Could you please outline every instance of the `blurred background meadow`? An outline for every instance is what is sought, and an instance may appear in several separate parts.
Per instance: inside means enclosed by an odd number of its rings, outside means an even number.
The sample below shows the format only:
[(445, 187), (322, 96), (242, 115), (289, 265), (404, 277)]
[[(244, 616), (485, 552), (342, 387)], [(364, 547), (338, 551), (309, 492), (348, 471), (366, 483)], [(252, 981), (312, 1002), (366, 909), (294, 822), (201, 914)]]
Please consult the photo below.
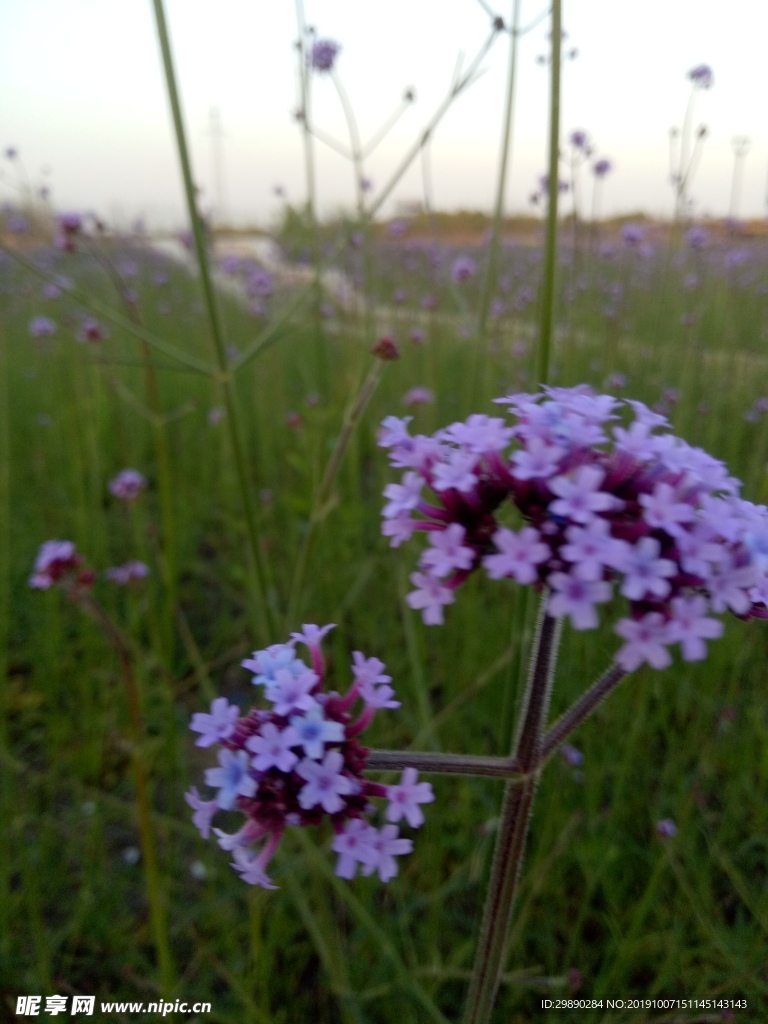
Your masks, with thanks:
[[(0, 241), (0, 1017), (13, 1019), (20, 994), (95, 994), (99, 999), (211, 1001), (207, 1022), (458, 1021), (472, 960), (503, 788), (498, 780), (432, 777), (436, 798), (393, 882), (335, 877), (330, 830), (286, 837), (273, 867), (278, 893), (247, 886), (192, 824), (184, 794), (213, 762), (189, 731), (190, 718), (221, 694), (247, 710), (255, 695), (242, 659), (311, 622), (338, 624), (325, 643), (333, 685), (347, 687), (352, 650), (383, 659), (403, 707), (379, 715), (366, 740), (377, 748), (508, 754), (532, 624), (525, 588), (473, 577), (435, 628), (405, 605), (415, 553), (381, 537), (382, 489), (395, 479), (375, 438), (383, 417), (411, 415), (413, 432), (427, 434), (475, 412), (494, 413), (493, 397), (537, 389), (542, 326), (551, 37), (546, 5), (459, 1), (361, 10), (346, 0), (278, 5), (168, 2), (168, 22), (189, 138), (200, 231), (186, 211), (152, 5), (57, 4), (38, 0), (3, 11), (0, 79), (10, 100), (3, 119)], [(768, 152), (759, 69), (768, 13), (758, 2), (706, 3), (619, 5), (595, 1), (564, 11), (559, 214), (549, 382), (641, 400), (670, 418), (675, 433), (725, 461), (753, 502), (768, 502)], [(494, 1022), (763, 1020), (768, 1012), (768, 714), (765, 625), (732, 620), (704, 662), (635, 672), (543, 772)], [(68, 538), (96, 574), (92, 592), (121, 639), (54, 587), (42, 592), (27, 585), (41, 543)], [(556, 716), (605, 668), (617, 645), (609, 626), (584, 634), (565, 629), (553, 697)], [(747, 999), (748, 1010), (541, 1010), (542, 998)], [(147, 484), (129, 501), (109, 487), (129, 467)], [(310, 63), (318, 38), (339, 43), (332, 72)], [(386, 336), (400, 356), (383, 362), (370, 349)], [(123, 655), (129, 659), (136, 690), (125, 689)]]

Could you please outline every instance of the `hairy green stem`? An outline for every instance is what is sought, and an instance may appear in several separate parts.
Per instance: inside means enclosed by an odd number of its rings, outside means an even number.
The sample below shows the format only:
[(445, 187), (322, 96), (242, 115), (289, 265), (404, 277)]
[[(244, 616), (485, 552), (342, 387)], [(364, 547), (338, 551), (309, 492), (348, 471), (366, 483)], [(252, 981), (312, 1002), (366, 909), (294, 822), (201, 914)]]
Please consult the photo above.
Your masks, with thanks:
[(507, 783), (477, 949), (465, 1009), (464, 1024), (487, 1024), (490, 1018), (504, 965), (506, 944), (530, 821), (531, 810), (540, 773), (543, 738), (549, 707), (562, 619), (554, 619), (546, 613), (547, 593), (542, 598), (534, 642), (532, 660), (512, 754), (519, 771), (529, 776), (520, 783)]
[(577, 700), (554, 724), (543, 737), (542, 760), (547, 760), (562, 744), (565, 740), (607, 697), (621, 682), (628, 673), (617, 664), (613, 664), (593, 685), (580, 696)]
[(315, 269), (314, 288), (314, 311), (315, 325), (319, 324), (319, 312), (322, 301), (322, 287), (320, 267), (320, 250), (319, 227), (317, 218), (316, 179), (313, 140), (310, 125), (311, 116), (309, 70), (305, 45), (306, 29), (303, 0), (295, 0), (296, 17), (298, 34), (299, 81), (302, 121), (301, 119), (307, 193), (307, 211), (310, 224), (312, 260)]
[(224, 334), (213, 284), (203, 226), (197, 206), (191, 163), (186, 138), (169, 37), (162, 0), (153, 0), (154, 12), (186, 198), (203, 293), (227, 415), (225, 419), (229, 433), (246, 525), (249, 547), (252, 614), (254, 627), (264, 641), (268, 642), (276, 627), (275, 613), (268, 595), (267, 570), (259, 539), (256, 506), (252, 496), (253, 489), (248, 470), (248, 461), (233, 377), (228, 368)]
[(540, 333), (538, 353), (537, 379), (540, 384), (548, 383), (554, 323), (557, 253), (560, 109), (561, 47), (562, 39), (562, 0), (552, 0), (551, 33), (552, 37), (548, 179), (548, 204), (544, 267), (542, 287)]
[(481, 756), (426, 752), (372, 750), (367, 757), (366, 771), (396, 771), (411, 767), (428, 774), (445, 774), (466, 775), (515, 780), (519, 782), (528, 777), (517, 769), (514, 758), (485, 757)]

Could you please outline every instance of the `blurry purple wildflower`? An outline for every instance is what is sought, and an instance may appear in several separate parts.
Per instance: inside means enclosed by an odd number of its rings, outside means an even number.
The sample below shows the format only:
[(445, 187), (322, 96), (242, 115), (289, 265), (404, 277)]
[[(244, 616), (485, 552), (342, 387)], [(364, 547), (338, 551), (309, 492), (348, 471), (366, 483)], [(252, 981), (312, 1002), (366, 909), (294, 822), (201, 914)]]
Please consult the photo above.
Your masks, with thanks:
[(129, 501), (136, 499), (141, 491), (147, 487), (147, 480), (141, 473), (133, 469), (125, 469), (109, 482), (109, 491), (116, 497)]
[(37, 316), (31, 320), (28, 327), (29, 333), (32, 337), (39, 337), (50, 336), (55, 334), (57, 328), (55, 322), (49, 318), (44, 316)]
[(140, 561), (129, 561), (123, 565), (106, 569), (104, 574), (105, 578), (120, 585), (127, 585), (136, 580), (144, 579), (148, 576), (150, 571), (147, 565)]
[(687, 76), (690, 81), (696, 86), (703, 89), (709, 89), (713, 84), (714, 78), (712, 68), (706, 64), (700, 64), (689, 71)]
[(310, 64), (314, 70), (321, 72), (328, 72), (332, 70), (341, 47), (339, 44), (332, 40), (326, 39), (318, 39), (312, 45), (309, 57)]
[(416, 386), (408, 391), (403, 397), (402, 404), (408, 406), (413, 406), (417, 405), (430, 404), (434, 402), (434, 395), (432, 391), (427, 388), (420, 386)]

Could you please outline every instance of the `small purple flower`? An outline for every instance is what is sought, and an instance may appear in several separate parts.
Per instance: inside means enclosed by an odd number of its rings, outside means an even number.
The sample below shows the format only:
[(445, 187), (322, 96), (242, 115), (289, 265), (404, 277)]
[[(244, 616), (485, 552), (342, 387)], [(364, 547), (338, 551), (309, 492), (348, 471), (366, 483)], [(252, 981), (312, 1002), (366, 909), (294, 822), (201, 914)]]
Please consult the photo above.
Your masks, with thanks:
[(547, 608), (550, 615), (557, 618), (569, 616), (574, 629), (581, 630), (596, 628), (598, 621), (595, 604), (609, 601), (611, 597), (611, 588), (609, 583), (602, 581), (591, 581), (582, 579), (575, 575), (556, 572), (551, 575), (548, 581), (553, 589)]
[(680, 642), (684, 660), (689, 661), (703, 660), (708, 652), (704, 640), (719, 638), (724, 633), (724, 626), (721, 620), (706, 617), (707, 601), (703, 596), (697, 595), (690, 598), (678, 597), (671, 600), (672, 618), (669, 624), (669, 642)]
[(475, 471), (478, 461), (477, 455), (471, 452), (456, 449), (449, 452), (447, 460), (439, 462), (434, 468), (434, 490), (439, 492), (454, 489), (461, 492), (469, 492), (476, 486), (478, 478)]
[(299, 736), (297, 730), (291, 726), (281, 730), (274, 723), (268, 722), (263, 726), (260, 734), (252, 736), (246, 741), (246, 748), (256, 755), (252, 761), (252, 767), (259, 771), (266, 771), (273, 767), (284, 773), (289, 773), (300, 758), (290, 748), (299, 744)]
[(664, 599), (669, 593), (672, 587), (668, 579), (676, 573), (675, 563), (668, 559), (659, 558), (660, 544), (658, 540), (652, 537), (642, 537), (634, 546), (622, 548), (618, 556), (616, 567), (625, 575), (620, 590), (622, 594), (632, 600), (642, 600), (649, 594)]
[(141, 473), (133, 469), (125, 469), (109, 482), (109, 490), (114, 496), (127, 501), (132, 501), (136, 499), (142, 490), (147, 487), (147, 480)]
[(627, 672), (633, 671), (645, 662), (658, 669), (667, 667), (673, 662), (666, 645), (671, 642), (669, 629), (660, 613), (653, 612), (647, 614), (638, 620), (622, 619), (614, 626), (614, 631), (627, 641), (616, 654), (616, 661)]
[(104, 574), (105, 578), (114, 583), (125, 586), (137, 580), (143, 579), (148, 576), (150, 571), (148, 566), (144, 563), (140, 561), (135, 560), (128, 562), (121, 566), (113, 567), (107, 569)]
[(543, 543), (539, 531), (532, 527), (525, 527), (518, 535), (506, 528), (499, 529), (492, 537), (499, 553), (484, 556), (483, 563), (491, 579), (510, 577), (523, 584), (533, 583), (538, 577), (538, 566), (551, 557), (551, 549), (547, 544)]
[(220, 697), (212, 700), (210, 713), (195, 713), (192, 718), (190, 729), (201, 734), (196, 741), (196, 746), (203, 747), (208, 747), (232, 735), (240, 711), (236, 705), (230, 705), (226, 698)]
[(223, 810), (230, 810), (234, 807), (238, 796), (248, 797), (253, 796), (256, 790), (256, 782), (249, 773), (249, 757), (245, 750), (239, 750), (235, 753), (227, 749), (221, 749), (218, 755), (219, 767), (208, 769), (205, 774), (206, 784), (220, 790), (215, 803)]
[(403, 396), (402, 403), (407, 406), (413, 406), (417, 405), (430, 404), (434, 402), (434, 396), (432, 391), (425, 387), (418, 386), (412, 388)]
[(433, 802), (435, 798), (431, 784), (417, 781), (417, 770), (411, 767), (403, 770), (400, 783), (386, 787), (389, 804), (386, 814), (387, 821), (395, 823), (399, 821), (404, 817), (410, 826), (414, 828), (420, 827), (424, 821), (424, 815), (418, 804)]
[(560, 753), (563, 758), (571, 767), (578, 768), (582, 766), (584, 759), (583, 753), (575, 747), (569, 744), (563, 744), (560, 749)]
[(330, 39), (318, 39), (312, 45), (309, 57), (310, 63), (313, 69), (320, 72), (330, 72), (333, 68), (337, 57), (341, 48), (340, 44)]
[(273, 681), (265, 687), (265, 696), (274, 706), (274, 711), (277, 715), (286, 716), (292, 711), (309, 711), (317, 704), (311, 695), (319, 678), (315, 672), (306, 668), (298, 674), (288, 669), (280, 669), (275, 672)]
[(303, 716), (294, 716), (290, 718), (290, 725), (296, 730), (297, 738), (296, 745), (303, 747), (306, 757), (315, 760), (322, 759), (325, 743), (334, 743), (343, 741), (344, 735), (343, 726), (338, 722), (324, 719), (322, 706), (314, 700)]
[(30, 321), (28, 326), (29, 334), (33, 337), (39, 337), (50, 336), (56, 333), (57, 327), (56, 323), (50, 318), (43, 316), (37, 316)]
[(263, 859), (263, 855), (251, 856), (245, 848), (237, 847), (233, 852), (234, 860), (231, 866), (240, 873), (241, 879), (249, 884), (255, 884), (270, 891), (278, 888), (265, 873)]
[(82, 343), (93, 343), (106, 339), (109, 335), (108, 329), (93, 317), (84, 317), (76, 336), (78, 341)]
[(295, 642), (299, 642), (304, 644), (309, 648), (319, 648), (323, 639), (331, 630), (335, 628), (335, 624), (329, 624), (322, 627), (312, 624), (304, 624), (302, 633), (295, 632), (291, 634), (291, 639)]
[(337, 834), (332, 845), (332, 850), (340, 855), (334, 872), (337, 876), (346, 879), (351, 879), (356, 876), (359, 864), (375, 865), (379, 858), (379, 852), (372, 846), (372, 841), (378, 834), (376, 829), (360, 817), (347, 822), (342, 832)]
[(451, 278), (456, 283), (463, 283), (469, 280), (475, 276), (477, 272), (477, 268), (475, 263), (470, 257), (461, 256), (454, 261), (451, 268)]
[(444, 621), (443, 606), (454, 603), (454, 592), (443, 584), (436, 578), (425, 573), (415, 572), (409, 577), (417, 589), (406, 596), (406, 601), (412, 609), (422, 610), (423, 620), (428, 625), (442, 625)]
[(629, 246), (638, 246), (643, 242), (645, 235), (644, 229), (639, 225), (632, 223), (627, 223), (622, 226), (621, 231), (622, 240)]
[(595, 176), (599, 179), (605, 178), (612, 169), (612, 165), (611, 161), (605, 158), (601, 158), (595, 162), (592, 169)]
[(211, 828), (211, 820), (215, 813), (219, 810), (219, 806), (216, 800), (208, 801), (202, 801), (196, 787), (192, 787), (189, 792), (185, 794), (185, 799), (189, 806), (194, 810), (193, 819), (193, 823), (200, 832), (202, 838), (209, 839)]
[(384, 490), (383, 495), (390, 499), (384, 510), (384, 517), (389, 518), (397, 516), (403, 512), (415, 509), (421, 500), (421, 493), (423, 482), (420, 476), (414, 472), (409, 472), (404, 475), (402, 484), (389, 484)]
[(620, 501), (606, 492), (599, 490), (605, 475), (603, 470), (593, 466), (582, 466), (571, 476), (560, 476), (550, 480), (549, 487), (559, 498), (550, 504), (550, 513), (585, 524), (591, 522), (596, 513), (611, 510), (619, 507)]
[(677, 833), (678, 829), (674, 821), (668, 818), (669, 819), (662, 819), (657, 822), (656, 831), (659, 836), (663, 838), (673, 838)]
[(268, 688), (276, 683), (278, 671), (286, 670), (295, 675), (300, 675), (308, 670), (306, 664), (297, 657), (294, 649), (293, 642), (286, 644), (277, 644), (261, 651), (254, 652), (253, 657), (241, 662), (241, 666), (255, 673), (252, 683)]
[(461, 545), (466, 531), (460, 524), (452, 523), (445, 530), (432, 532), (429, 536), (430, 547), (423, 554), (420, 560), (420, 565), (433, 575), (439, 578), (447, 576), (456, 569), (469, 569), (474, 559), (474, 549)]
[(569, 142), (574, 149), (587, 153), (589, 150), (589, 141), (587, 133), (582, 130), (574, 130), (569, 137)]
[(384, 826), (371, 837), (371, 846), (376, 856), (376, 860), (371, 863), (363, 863), (362, 874), (368, 876), (376, 869), (382, 882), (387, 882), (397, 875), (399, 869), (394, 857), (412, 852), (413, 846), (412, 840), (399, 838), (399, 830), (396, 825), (390, 824)]
[(300, 762), (296, 769), (296, 773), (307, 781), (299, 794), (299, 802), (302, 808), (309, 809), (319, 804), (329, 815), (338, 812), (343, 806), (342, 796), (350, 794), (353, 790), (353, 783), (349, 778), (341, 773), (344, 761), (342, 754), (335, 749), (326, 753), (322, 763), (306, 758)]

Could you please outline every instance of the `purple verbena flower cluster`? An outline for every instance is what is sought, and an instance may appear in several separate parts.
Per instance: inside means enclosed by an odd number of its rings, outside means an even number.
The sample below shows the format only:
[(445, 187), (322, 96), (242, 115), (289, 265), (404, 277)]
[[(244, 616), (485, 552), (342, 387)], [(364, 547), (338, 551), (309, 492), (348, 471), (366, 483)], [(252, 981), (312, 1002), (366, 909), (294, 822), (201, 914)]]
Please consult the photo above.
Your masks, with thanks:
[[(415, 769), (405, 769), (400, 784), (391, 786), (370, 782), (363, 777), (369, 751), (357, 740), (379, 709), (400, 707), (382, 661), (353, 652), (353, 684), (344, 696), (325, 689), (326, 670), (320, 641), (333, 626), (304, 625), (302, 633), (293, 633), (290, 641), (256, 652), (241, 664), (254, 674), (253, 683), (263, 688), (270, 710), (253, 708), (244, 716), (223, 697), (213, 700), (209, 713), (196, 713), (190, 728), (200, 734), (196, 742), (201, 748), (219, 744), (218, 765), (206, 771), (205, 782), (219, 791), (212, 800), (203, 800), (194, 786), (185, 796), (194, 811), (193, 820), (205, 839), (213, 830), (221, 847), (234, 855), (232, 865), (246, 882), (276, 889), (265, 870), (288, 826), (314, 826), (329, 818), (335, 835), (331, 848), (339, 855), (335, 874), (351, 880), (361, 867), (363, 876), (377, 872), (382, 881), (389, 881), (399, 871), (395, 857), (412, 851), (412, 840), (400, 837), (397, 824), (403, 817), (411, 827), (418, 827), (425, 820), (419, 805), (434, 800), (430, 784), (418, 782)], [(239, 810), (247, 816), (243, 827), (232, 835), (210, 825), (217, 811)], [(365, 819), (375, 810), (371, 798), (387, 798), (386, 824), (378, 829)], [(311, 667), (296, 655), (297, 642), (309, 647)], [(361, 701), (362, 709), (355, 718), (352, 708)], [(251, 847), (262, 842), (259, 853)]]
[[(723, 635), (723, 623), (709, 614), (730, 611), (742, 618), (768, 618), (768, 509), (739, 498), (740, 482), (729, 476), (725, 464), (664, 430), (667, 420), (638, 401), (624, 401), (581, 388), (545, 388), (543, 393), (513, 395), (500, 399), (518, 419), (515, 426), (485, 415), (473, 415), (430, 436), (409, 436), (406, 418), (387, 417), (379, 433), (379, 445), (389, 449), (391, 464), (405, 470), (401, 483), (386, 486), (383, 531), (395, 547), (419, 531), (427, 533), (428, 544), (411, 579), (416, 588), (407, 597), (410, 607), (421, 610), (426, 624), (443, 624), (444, 606), (453, 603), (455, 590), (481, 565), (492, 579), (510, 578), (549, 592), (548, 612), (582, 630), (598, 627), (598, 605), (609, 603), (617, 590), (629, 603), (629, 614), (613, 627), (624, 642), (615, 659), (628, 672), (646, 663), (660, 669), (672, 663), (668, 647), (679, 643), (684, 661), (706, 658), (706, 641)], [(500, 524), (496, 514), (509, 501), (523, 520), (516, 531)], [(624, 428), (616, 412), (622, 407), (634, 411), (634, 421)]]

